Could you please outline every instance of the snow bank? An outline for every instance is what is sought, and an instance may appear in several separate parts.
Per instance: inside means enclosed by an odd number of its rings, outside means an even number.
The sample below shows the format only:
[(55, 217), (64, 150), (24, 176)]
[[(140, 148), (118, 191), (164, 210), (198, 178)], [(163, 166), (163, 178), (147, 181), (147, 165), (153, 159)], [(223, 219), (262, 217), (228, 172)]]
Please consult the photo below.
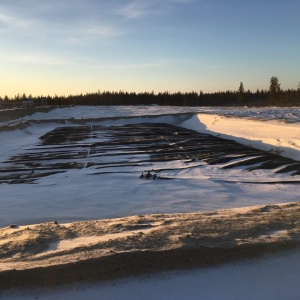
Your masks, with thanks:
[(240, 143), (266, 151), (271, 151), (290, 158), (300, 161), (300, 123), (285, 123), (278, 121), (268, 121), (231, 117), (209, 114), (199, 114), (188, 120), (181, 125), (186, 128), (215, 135), (223, 138), (235, 140)]

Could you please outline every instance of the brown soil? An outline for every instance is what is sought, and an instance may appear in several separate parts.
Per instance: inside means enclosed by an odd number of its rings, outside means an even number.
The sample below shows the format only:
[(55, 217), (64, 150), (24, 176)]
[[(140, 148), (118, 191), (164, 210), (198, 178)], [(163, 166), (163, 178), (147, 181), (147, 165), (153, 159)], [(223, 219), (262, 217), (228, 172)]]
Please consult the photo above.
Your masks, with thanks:
[(242, 209), (183, 214), (173, 214), (137, 216), (115, 219), (79, 222), (68, 224), (59, 224), (55, 222), (21, 227), (13, 225), (0, 229), (0, 289), (30, 286), (53, 286), (81, 281), (102, 280), (131, 275), (136, 275), (172, 269), (199, 267), (205, 267), (235, 260), (247, 259), (259, 256), (266, 253), (272, 253), (300, 246), (300, 203), (253, 207)]

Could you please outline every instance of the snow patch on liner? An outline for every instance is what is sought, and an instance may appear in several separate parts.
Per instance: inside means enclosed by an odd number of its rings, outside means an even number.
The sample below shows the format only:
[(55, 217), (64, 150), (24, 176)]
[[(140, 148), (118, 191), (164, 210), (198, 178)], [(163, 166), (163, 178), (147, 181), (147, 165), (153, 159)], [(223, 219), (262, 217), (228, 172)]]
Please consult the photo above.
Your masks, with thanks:
[(218, 115), (206, 114), (199, 114), (184, 122), (183, 122), (182, 126), (189, 129), (207, 133), (224, 138), (234, 140), (242, 144), (259, 149), (276, 153), (300, 161), (300, 123), (294, 123), (288, 124), (278, 121), (272, 121), (254, 120), (242, 118), (228, 117)]

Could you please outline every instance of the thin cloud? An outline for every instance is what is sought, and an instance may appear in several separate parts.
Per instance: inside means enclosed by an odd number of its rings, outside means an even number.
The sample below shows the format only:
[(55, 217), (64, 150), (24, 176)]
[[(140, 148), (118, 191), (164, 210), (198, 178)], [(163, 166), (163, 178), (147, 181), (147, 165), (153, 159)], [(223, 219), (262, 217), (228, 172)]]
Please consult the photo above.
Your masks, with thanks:
[(78, 44), (78, 45), (88, 43), (93, 41), (97, 41), (111, 39), (122, 35), (122, 31), (116, 28), (109, 26), (95, 23), (85, 22), (79, 22), (81, 23), (65, 24), (55, 24), (51, 30), (45, 29), (48, 33), (47, 35), (54, 39), (61, 41), (59, 42), (74, 44)]
[(0, 22), (4, 24), (10, 25), (13, 21), (11, 17), (2, 13), (0, 13)]
[(78, 42), (96, 39), (107, 39), (116, 37), (122, 35), (122, 30), (111, 25), (103, 24), (97, 19), (90, 17), (87, 15), (81, 18), (74, 18), (70, 19), (64, 18), (54, 18), (51, 13), (48, 15), (31, 14), (29, 11), (22, 13), (16, 9), (0, 7), (0, 32), (9, 32), (11, 37), (16, 37), (20, 35), (25, 36), (29, 36), (33, 38), (45, 38), (60, 41), (74, 41)]
[(170, 61), (168, 60), (161, 60), (163, 61), (149, 62), (134, 63), (122, 64), (113, 64), (115, 65), (109, 64), (105, 64), (105, 63), (96, 65), (96, 68), (102, 69), (143, 69), (160, 68), (165, 67), (170, 65)]
[(160, 68), (166, 66), (166, 63), (162, 62), (153, 62), (151, 63), (144, 63), (130, 64), (126, 64), (122, 66), (119, 67), (121, 68), (138, 69), (143, 68), (141, 69), (148, 68)]
[(160, 10), (153, 5), (153, 3), (148, 2), (139, 0), (135, 0), (124, 7), (117, 12), (123, 16), (128, 19), (134, 19), (143, 17), (147, 15), (156, 14), (160, 12)]
[(100, 37), (107, 38), (114, 37), (118, 36), (122, 34), (121, 30), (111, 26), (99, 24), (100, 23), (85, 23), (83, 24), (78, 24), (77, 30), (75, 31), (75, 35), (76, 34), (83, 37), (92, 37), (90, 38), (97, 37), (95, 38)]
[(9, 29), (13, 29), (24, 30), (29, 29), (34, 27), (34, 22), (30, 21), (32, 20), (23, 19), (8, 13), (0, 13), (0, 24), (4, 25), (4, 29), (8, 30)]
[(20, 63), (30, 64), (45, 65), (50, 65), (55, 66), (66, 65), (70, 64), (70, 61), (63, 59), (59, 57), (48, 55), (37, 53), (26, 53), (24, 54), (17, 54), (5, 57), (6, 60), (12, 61)]
[(153, 15), (162, 14), (166, 12), (172, 7), (176, 5), (182, 4), (186, 4), (191, 3), (196, 1), (194, 0), (151, 0), (153, 1), (147, 0), (133, 0), (126, 5), (122, 8), (118, 10), (118, 14), (122, 15), (123, 16), (127, 19), (136, 19), (141, 18), (145, 16)]

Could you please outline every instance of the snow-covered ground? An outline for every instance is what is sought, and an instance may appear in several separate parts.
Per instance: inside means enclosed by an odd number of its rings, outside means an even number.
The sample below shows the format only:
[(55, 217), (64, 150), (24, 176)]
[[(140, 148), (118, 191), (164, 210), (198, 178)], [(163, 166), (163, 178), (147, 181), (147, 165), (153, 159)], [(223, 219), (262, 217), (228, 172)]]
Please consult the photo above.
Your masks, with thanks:
[(208, 114), (198, 114), (181, 125), (185, 127), (196, 130), (198, 130), (227, 139), (231, 139), (248, 146), (267, 151), (272, 151), (281, 155), (300, 161), (300, 124), (295, 122), (293, 123), (285, 123), (274, 119), (266, 121), (265, 120), (249, 119)]
[(214, 114), (228, 116), (232, 116), (252, 119), (265, 120), (278, 120), (290, 123), (299, 123), (300, 115), (300, 110), (298, 107), (292, 108), (269, 108), (271, 107), (263, 108), (250, 108), (246, 107), (242, 108), (230, 107), (190, 107), (162, 106), (152, 105), (150, 106), (96, 106), (98, 107), (90, 106), (75, 106), (71, 107), (54, 109), (48, 113), (36, 113), (30, 116), (20, 118), (14, 121), (35, 120), (64, 119), (68, 119), (72, 118), (77, 119), (102, 118), (144, 116), (169, 114), (188, 113), (197, 113)]
[[(271, 184), (279, 181), (300, 180), (298, 176), (290, 176), (286, 173), (276, 174), (269, 170), (259, 170), (247, 172), (241, 168), (223, 170), (218, 166), (205, 164), (201, 167), (185, 169), (185, 162), (179, 160), (155, 164), (152, 168), (164, 167), (171, 170), (163, 172), (163, 176), (172, 176), (173, 181), (143, 181), (138, 178), (144, 167), (131, 167), (127, 171), (103, 176), (93, 174), (97, 171), (92, 168), (75, 169), (39, 179), (37, 184), (1, 184), (0, 217), (0, 226), (6, 226), (12, 223), (25, 224), (56, 220), (60, 222), (67, 222), (86, 219), (99, 219), (140, 214), (185, 212), (220, 209), (274, 203), (299, 201), (299, 184)], [(58, 108), (46, 113), (40, 113), (7, 122), (6, 125), (11, 126), (11, 130), (0, 131), (0, 167), (7, 167), (6, 161), (13, 155), (20, 154), (40, 143), (39, 137), (59, 126), (71, 126), (79, 121), (89, 125), (118, 125), (131, 123), (150, 122), (168, 123), (237, 140), (248, 145), (279, 153), (300, 160), (300, 108), (244, 109), (230, 108), (194, 108), (146, 106), (132, 107), (87, 107)], [(270, 182), (270, 184), (262, 184), (244, 183), (249, 182)]]
[[(174, 171), (175, 167), (180, 168), (184, 162), (176, 161), (165, 163), (165, 168), (172, 167), (163, 175), (172, 175), (176, 179), (171, 181), (142, 181), (137, 175), (143, 169), (133, 169), (137, 172), (115, 174), (100, 177), (92, 174), (96, 170), (90, 169), (72, 170), (40, 179), (36, 184), (0, 185), (0, 226), (6, 226), (12, 223), (24, 224), (55, 220), (65, 222), (86, 219), (96, 219), (139, 214), (185, 212), (249, 206), (264, 204), (299, 201), (299, 184), (277, 183), (272, 182), (291, 180), (289, 174), (275, 174), (269, 170), (259, 170), (252, 172), (246, 172), (241, 168), (230, 170), (223, 170), (216, 166), (206, 165), (202, 168), (187, 169)], [(127, 123), (152, 122), (164, 122), (236, 140), (242, 143), (300, 160), (300, 108), (194, 108), (142, 106), (140, 107), (73, 107), (53, 110), (46, 114), (40, 113), (7, 122), (0, 122), (0, 126), (11, 126), (11, 130), (0, 131), (0, 167), (5, 166), (5, 162), (13, 155), (19, 154), (39, 143), (39, 137), (58, 126), (70, 126), (80, 120), (89, 125), (119, 125)], [(64, 290), (42, 290), (16, 291), (0, 294), (1, 299), (97, 299), (265, 299), (299, 299), (300, 291), (298, 282), (300, 270), (299, 251), (292, 252), (240, 263), (198, 270), (172, 272), (138, 278), (132, 278), (94, 285), (77, 285)], [(293, 181), (300, 181), (299, 176), (293, 176)], [(270, 184), (254, 184), (262, 181)], [(244, 183), (245, 179), (254, 183)]]
[(297, 300), (300, 296), (300, 290), (299, 279), (300, 269), (299, 250), (293, 252), (285, 253), (254, 260), (197, 270), (175, 271), (142, 277), (111, 281), (106, 283), (79, 285), (72, 286), (65, 289), (39, 289), (24, 291), (17, 291), (3, 292), (1, 299), (18, 300), (20, 299), (25, 300), (37, 299), (46, 300), (54, 299), (58, 300), (71, 299), (75, 300), (86, 299), (94, 300), (99, 299), (128, 299), (135, 300), (139, 299), (150, 300), (164, 299), (165, 300), (180, 300), (184, 299), (195, 300), (201, 299), (210, 300), (255, 300), (259, 299), (272, 300)]

